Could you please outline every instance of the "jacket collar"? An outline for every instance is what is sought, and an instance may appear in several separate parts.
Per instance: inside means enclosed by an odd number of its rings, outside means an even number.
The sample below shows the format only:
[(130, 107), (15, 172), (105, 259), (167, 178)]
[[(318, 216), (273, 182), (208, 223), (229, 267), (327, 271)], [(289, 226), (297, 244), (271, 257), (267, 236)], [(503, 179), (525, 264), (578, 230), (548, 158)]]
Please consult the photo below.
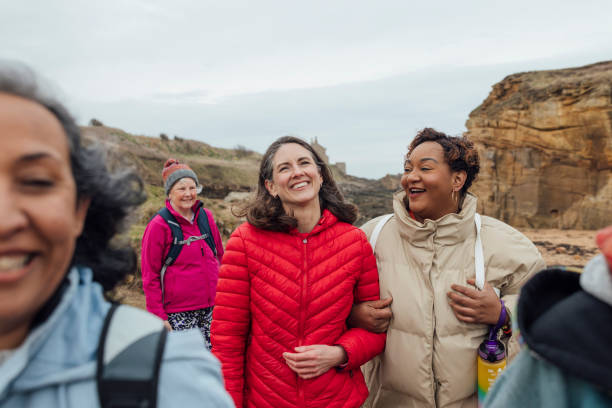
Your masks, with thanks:
[[(187, 220), (173, 208), (171, 204), (169, 199), (166, 199), (166, 207), (171, 213), (175, 218), (179, 224), (190, 225), (191, 223)], [(199, 200), (197, 200), (192, 207), (192, 212), (193, 210), (194, 216), (193, 223), (197, 223), (197, 219), (200, 207), (203, 207), (203, 203)]]
[(101, 287), (93, 281), (93, 273), (89, 268), (73, 267), (67, 275), (67, 287), (62, 292), (60, 300), (48, 317), (37, 326), (32, 329), (24, 341), (4, 363), (0, 372), (0, 401), (10, 388), (17, 390), (31, 390), (59, 381), (72, 375), (79, 377), (82, 373), (80, 363), (87, 360), (89, 355), (93, 355), (97, 347), (98, 332), (89, 330), (93, 320), (101, 326), (104, 313), (97, 314), (97, 308), (108, 309), (108, 304), (104, 301)]
[(315, 235), (337, 223), (338, 221), (337, 217), (328, 210), (324, 209), (322, 213), (321, 217), (318, 222), (313, 229), (313, 230), (308, 233), (300, 233), (297, 228), (293, 228), (288, 232), (292, 235), (304, 236), (305, 237)]
[(599, 300), (612, 306), (612, 275), (610, 274), (606, 260), (603, 255), (599, 254), (588, 263), (580, 277), (580, 286), (587, 292)]
[(475, 233), (474, 221), (474, 217), (477, 201), (476, 197), (468, 193), (464, 199), (462, 208), (460, 212), (448, 214), (437, 220), (426, 220), (422, 223), (410, 217), (409, 213), (404, 203), (405, 191), (400, 191), (394, 195), (393, 204), (394, 212), (402, 238), (409, 241), (414, 245), (418, 247), (425, 247), (432, 238), (437, 244), (444, 245), (452, 245), (465, 240)]

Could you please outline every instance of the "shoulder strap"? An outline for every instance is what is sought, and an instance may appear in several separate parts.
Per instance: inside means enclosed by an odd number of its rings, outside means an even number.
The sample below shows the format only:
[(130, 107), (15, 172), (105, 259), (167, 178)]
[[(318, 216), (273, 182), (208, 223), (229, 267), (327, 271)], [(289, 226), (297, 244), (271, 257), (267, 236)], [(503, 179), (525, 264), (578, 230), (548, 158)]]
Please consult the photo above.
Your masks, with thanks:
[(375, 248), (378, 237), (384, 226), (387, 222), (393, 215), (394, 214), (385, 214), (380, 220), (375, 227), (370, 238), (370, 244), (372, 248), (373, 251), (375, 251)]
[[(481, 237), (481, 217), (479, 213), (475, 213), (474, 218), (476, 229), (476, 238), (474, 250), (475, 252), (475, 281), (476, 287), (480, 290), (484, 289), (485, 279), (485, 275), (484, 258), (482, 242)], [(493, 288), (499, 298), (500, 292), (498, 288)]]
[(98, 346), (96, 380), (99, 399), (101, 408), (155, 408), (157, 403), (157, 388), (160, 368), (167, 332), (161, 320), (155, 316), (130, 306), (113, 304), (106, 316)]
[(163, 300), (164, 288), (164, 278), (167, 268), (174, 263), (182, 249), (183, 234), (180, 226), (178, 222), (171, 212), (165, 207), (158, 211), (158, 213), (165, 221), (171, 229), (172, 239), (171, 246), (163, 263), (160, 273), (160, 280), (162, 295)]
[(475, 253), (475, 279), (476, 287), (481, 291), (484, 287), (485, 279), (484, 262), (484, 258), (481, 237), (481, 218), (479, 213), (475, 213), (474, 218), (476, 229), (476, 237), (474, 249)]
[(158, 211), (158, 213), (167, 223), (171, 230), (172, 236), (172, 240), (171, 247), (167, 255), (166, 259), (164, 263), (168, 266), (172, 264), (177, 258), (183, 246), (179, 243), (183, 240), (183, 233), (179, 223), (174, 216), (166, 207), (165, 207)]
[(200, 207), (197, 221), (200, 231), (206, 242), (212, 251), (215, 257), (217, 257), (217, 251), (213, 236), (211, 230), (208, 218), (208, 214), (206, 212), (203, 207)]

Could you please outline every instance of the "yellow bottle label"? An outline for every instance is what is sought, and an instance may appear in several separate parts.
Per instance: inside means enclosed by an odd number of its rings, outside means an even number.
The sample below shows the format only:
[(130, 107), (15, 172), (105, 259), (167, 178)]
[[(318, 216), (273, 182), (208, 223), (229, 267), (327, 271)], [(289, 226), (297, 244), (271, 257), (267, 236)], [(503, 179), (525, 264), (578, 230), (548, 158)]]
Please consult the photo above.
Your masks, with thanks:
[(477, 359), (477, 373), (478, 397), (479, 407), (483, 402), (488, 391), (492, 386), (496, 379), (506, 367), (506, 359), (493, 363), (486, 361), (479, 357)]

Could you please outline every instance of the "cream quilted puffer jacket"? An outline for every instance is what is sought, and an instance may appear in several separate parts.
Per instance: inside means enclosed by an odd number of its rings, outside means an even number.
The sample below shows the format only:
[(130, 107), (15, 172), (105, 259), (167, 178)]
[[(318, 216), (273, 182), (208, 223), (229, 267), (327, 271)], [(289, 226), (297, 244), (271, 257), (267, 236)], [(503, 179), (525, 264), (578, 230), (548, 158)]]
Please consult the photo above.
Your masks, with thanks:
[[(477, 201), (473, 195), (466, 195), (461, 212), (449, 214), (435, 221), (429, 220), (421, 223), (411, 218), (403, 203), (404, 191), (394, 195), (394, 215), (385, 225), (378, 238), (375, 250), (380, 280), (381, 298), (393, 296), (392, 311), (394, 316), (388, 329), (385, 352), (363, 367), (370, 394), (364, 406), (379, 408), (448, 407), (477, 407), (476, 366), (477, 348), (488, 332), (488, 325), (464, 323), (458, 320), (449, 305), (447, 295), (453, 283), (466, 285), (466, 280), (475, 276), (474, 251), (476, 232), (474, 220)], [(481, 233), (484, 255), (486, 280), (501, 291), (501, 296), (510, 312), (514, 309), (520, 288), (533, 275), (544, 268), (545, 264), (537, 249), (523, 234), (502, 222), (483, 215)], [(508, 344), (508, 352), (511, 359), (518, 351), (517, 339), (511, 338)], [(365, 224), (362, 228), (369, 237), (380, 217)]]

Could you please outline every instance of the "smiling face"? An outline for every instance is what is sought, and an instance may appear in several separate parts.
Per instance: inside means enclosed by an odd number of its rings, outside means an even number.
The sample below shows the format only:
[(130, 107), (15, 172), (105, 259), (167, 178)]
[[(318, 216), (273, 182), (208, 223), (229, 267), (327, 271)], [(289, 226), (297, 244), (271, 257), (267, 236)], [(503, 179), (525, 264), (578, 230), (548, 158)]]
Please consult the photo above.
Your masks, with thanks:
[(16, 347), (23, 341), (35, 314), (50, 297), (66, 274), (73, 254), (77, 238), (82, 230), (89, 200), (81, 200), (77, 203), (76, 187), (71, 171), (67, 137), (58, 120), (41, 105), (23, 98), (4, 93), (0, 93), (0, 212), (0, 349)]
[(168, 196), (171, 203), (175, 210), (176, 210), (180, 213), (188, 214), (195, 203), (197, 199), (198, 187), (196, 183), (192, 178), (184, 177), (176, 182), (171, 189)]
[(272, 196), (278, 196), (287, 214), (291, 214), (293, 210), (299, 207), (306, 208), (310, 207), (315, 211), (319, 211), (319, 198), (318, 194), (323, 180), (318, 168), (313, 157), (309, 151), (301, 145), (294, 143), (286, 143), (281, 146), (274, 155), (272, 161), (273, 167), (272, 180), (265, 180), (265, 187)]
[[(466, 175), (464, 171), (453, 172), (447, 163), (444, 155), (444, 151), (441, 145), (435, 142), (424, 142), (413, 149), (406, 161), (404, 173), (401, 179), (401, 184), (404, 189), (409, 200), (410, 208), (420, 223), (426, 219), (436, 220), (449, 213), (457, 212), (459, 193), (466, 179)], [(457, 197), (456, 201), (453, 196)]]

